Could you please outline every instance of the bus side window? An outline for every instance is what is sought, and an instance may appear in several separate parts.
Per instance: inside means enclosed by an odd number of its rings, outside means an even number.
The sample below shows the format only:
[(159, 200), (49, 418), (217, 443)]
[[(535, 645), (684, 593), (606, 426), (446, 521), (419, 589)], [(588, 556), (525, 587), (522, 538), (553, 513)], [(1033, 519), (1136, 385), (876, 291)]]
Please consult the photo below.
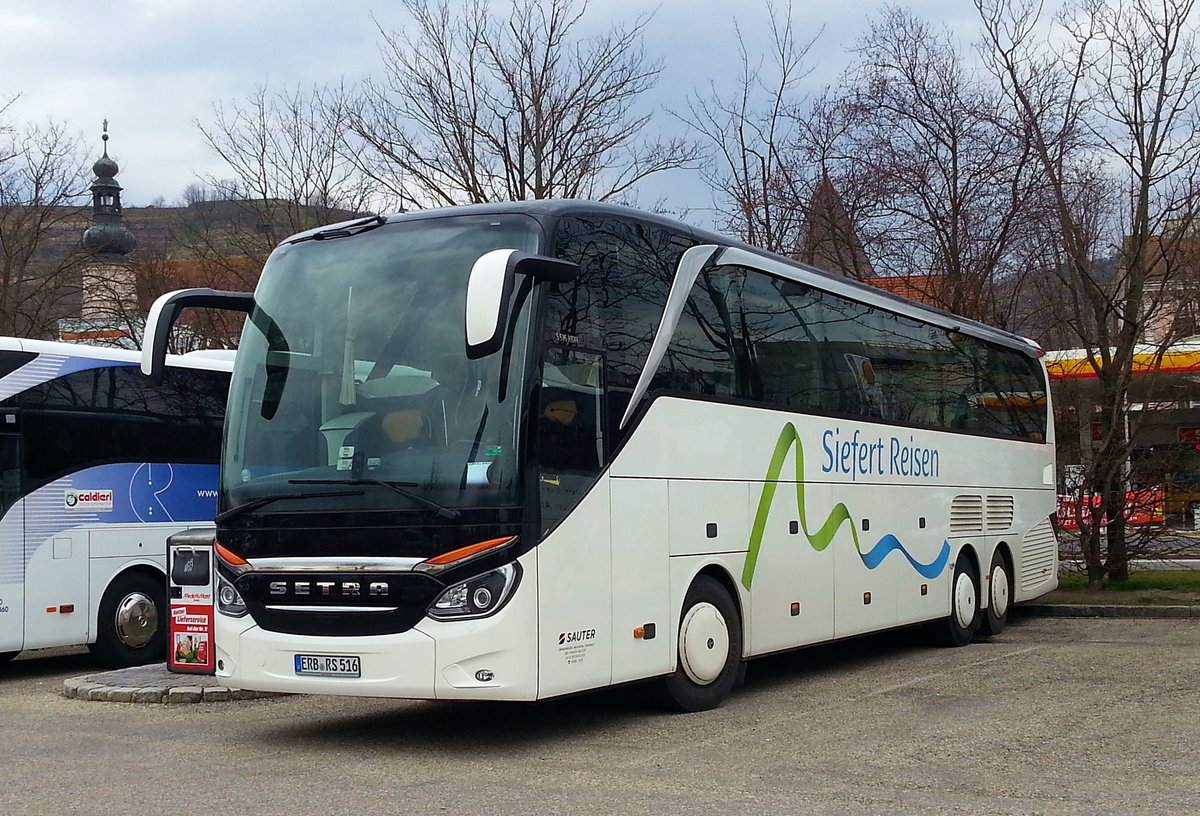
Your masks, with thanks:
[(604, 460), (603, 420), (604, 415), (603, 356), (595, 352), (551, 347), (547, 351), (539, 397), (535, 454), (539, 476), (540, 505), (543, 529), (548, 529), (564, 516), (592, 483)]
[(647, 357), (679, 259), (695, 241), (689, 236), (631, 219), (588, 214), (560, 219), (554, 233), (554, 255), (580, 264), (580, 274), (574, 282), (556, 286), (546, 297), (545, 341), (549, 344), (604, 349), (605, 415), (600, 418), (607, 454), (614, 450), (627, 430), (618, 426)]
[(543, 470), (575, 472), (593, 474), (599, 470), (604, 457), (603, 433), (601, 420), (603, 416), (602, 355), (583, 351), (550, 348), (544, 368), (539, 403), (537, 457)]

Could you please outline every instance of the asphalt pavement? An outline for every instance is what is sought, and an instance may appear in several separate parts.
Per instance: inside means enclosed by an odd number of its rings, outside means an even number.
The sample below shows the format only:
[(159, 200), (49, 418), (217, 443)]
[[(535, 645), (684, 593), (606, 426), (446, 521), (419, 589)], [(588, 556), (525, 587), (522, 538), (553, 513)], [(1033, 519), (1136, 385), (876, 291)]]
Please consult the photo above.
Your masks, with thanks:
[[(96, 702), (110, 702), (149, 704), (184, 704), (226, 702), (279, 696), (271, 693), (226, 688), (209, 675), (170, 672), (165, 662), (111, 671), (96, 671), (68, 678), (63, 683), (62, 693), (67, 697)], [(1200, 618), (1200, 606), (1162, 605), (1039, 604), (1035, 602), (1014, 607), (1013, 617), (1124, 618)]]
[(943, 814), (1094, 816), (1141, 814), (1192, 816), (1200, 811), (1200, 706), (1196, 706), (1200, 661), (1200, 625), (1189, 619), (1016, 619), (1001, 636), (960, 649), (933, 649), (912, 629), (752, 661), (745, 684), (717, 711), (673, 716), (652, 709), (638, 688), (617, 689), (534, 704), (460, 704), (314, 696), (296, 696), (183, 706), (87, 702), (62, 696), (63, 681), (89, 672), (87, 651), (21, 657), (0, 671), (0, 811), (4, 816), (96, 814), (455, 814), (836, 814), (840, 816)]

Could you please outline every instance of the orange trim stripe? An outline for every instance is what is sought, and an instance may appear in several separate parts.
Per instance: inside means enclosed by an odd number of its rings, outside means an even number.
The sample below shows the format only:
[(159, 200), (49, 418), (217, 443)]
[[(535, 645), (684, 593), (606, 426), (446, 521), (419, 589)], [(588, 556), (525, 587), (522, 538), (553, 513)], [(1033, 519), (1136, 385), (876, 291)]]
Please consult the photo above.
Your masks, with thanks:
[(217, 555), (228, 564), (235, 566), (240, 566), (245, 565), (249, 562), (230, 551), (218, 542), (214, 542)]
[(475, 543), (426, 560), (424, 563), (439, 566), (450, 564), (489, 549), (497, 548), (515, 540), (516, 536), (509, 536)]
[[(1200, 351), (1186, 350), (1188, 351), (1168, 351), (1160, 356), (1155, 353), (1138, 353), (1134, 355), (1132, 374), (1137, 375), (1158, 373), (1180, 373), (1200, 371)], [(1095, 378), (1097, 375), (1088, 357), (1064, 359), (1045, 359), (1047, 371), (1051, 380), (1080, 379)]]

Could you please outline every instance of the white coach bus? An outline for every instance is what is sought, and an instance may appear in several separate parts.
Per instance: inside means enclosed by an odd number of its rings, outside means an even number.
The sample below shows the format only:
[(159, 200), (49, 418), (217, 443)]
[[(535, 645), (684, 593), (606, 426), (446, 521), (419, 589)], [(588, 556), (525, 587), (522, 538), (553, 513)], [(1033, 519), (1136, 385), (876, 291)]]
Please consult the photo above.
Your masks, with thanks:
[(1045, 372), (1033, 342), (651, 215), (613, 206), (567, 201), (492, 205), (363, 219), (293, 236), (273, 252), (254, 296), (194, 289), (165, 295), (152, 310), (142, 368), (155, 371), (174, 316), (186, 305), (222, 306), (249, 312), (235, 362), (224, 442), (217, 530), (220, 580), (215, 643), (218, 678), (238, 688), (411, 698), (536, 700), (624, 682), (655, 680), (670, 704), (687, 711), (714, 707), (729, 693), (748, 657), (926, 621), (941, 641), (959, 646), (1002, 628), (1012, 603), (1039, 596), (1057, 585), (1053, 437)]
[(138, 372), (138, 352), (0, 337), (0, 663), (25, 649), (88, 644), (97, 659), (107, 666), (133, 665), (163, 658), (167, 617), (165, 594), (165, 538), (199, 523), (210, 525), (216, 508), (217, 464), (232, 355), (202, 352), (169, 358), (162, 380), (156, 384)]

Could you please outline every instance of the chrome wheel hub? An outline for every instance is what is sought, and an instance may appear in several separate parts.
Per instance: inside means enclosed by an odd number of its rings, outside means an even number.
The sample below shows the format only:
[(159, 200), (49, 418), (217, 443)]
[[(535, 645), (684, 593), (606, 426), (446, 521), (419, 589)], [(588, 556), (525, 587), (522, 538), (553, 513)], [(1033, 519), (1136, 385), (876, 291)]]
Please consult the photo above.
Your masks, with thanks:
[(142, 592), (133, 592), (123, 598), (116, 608), (114, 626), (117, 637), (122, 644), (131, 648), (142, 648), (153, 639), (159, 628), (159, 615), (153, 600)]

